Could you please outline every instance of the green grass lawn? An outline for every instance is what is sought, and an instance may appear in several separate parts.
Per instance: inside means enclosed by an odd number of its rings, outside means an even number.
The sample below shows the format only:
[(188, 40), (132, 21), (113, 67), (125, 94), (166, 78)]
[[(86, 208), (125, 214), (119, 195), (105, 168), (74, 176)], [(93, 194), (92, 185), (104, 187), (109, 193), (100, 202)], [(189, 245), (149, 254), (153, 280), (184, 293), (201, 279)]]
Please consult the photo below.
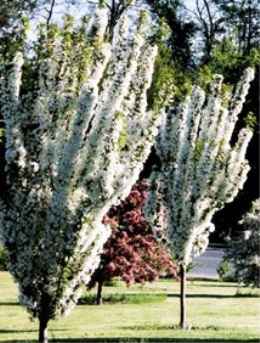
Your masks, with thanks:
[[(50, 322), (49, 329), (49, 335), (50, 341), (69, 342), (119, 342), (123, 343), (134, 342), (190, 342), (194, 341), (209, 342), (259, 342), (260, 332), (260, 302), (257, 293), (253, 293), (248, 289), (243, 290), (243, 295), (236, 296), (237, 289), (235, 284), (215, 282), (188, 281), (187, 291), (188, 321), (190, 329), (184, 332), (178, 329), (179, 317), (179, 301), (178, 297), (179, 285), (176, 281), (164, 280), (151, 284), (147, 284), (143, 287), (136, 286), (127, 288), (122, 284), (116, 287), (104, 287), (104, 297), (108, 294), (134, 293), (143, 294), (167, 294), (167, 297), (158, 297), (158, 302), (154, 296), (154, 302), (137, 304), (133, 303), (106, 303), (102, 306), (90, 305), (79, 305), (74, 309), (69, 317)], [(0, 342), (28, 342), (37, 340), (38, 323), (30, 321), (27, 312), (18, 305), (17, 296), (17, 289), (8, 273), (0, 272)]]

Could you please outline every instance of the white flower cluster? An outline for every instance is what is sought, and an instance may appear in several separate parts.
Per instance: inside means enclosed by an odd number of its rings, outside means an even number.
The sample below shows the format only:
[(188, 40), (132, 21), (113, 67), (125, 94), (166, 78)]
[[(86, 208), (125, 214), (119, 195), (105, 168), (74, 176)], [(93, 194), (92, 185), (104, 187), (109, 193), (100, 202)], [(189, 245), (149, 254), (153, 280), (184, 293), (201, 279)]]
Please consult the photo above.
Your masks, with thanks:
[(214, 230), (214, 226), (211, 222), (213, 214), (224, 206), (225, 202), (231, 202), (243, 186), (249, 169), (248, 163), (245, 159), (246, 150), (252, 135), (252, 131), (248, 129), (242, 129), (234, 146), (230, 143), (237, 119), (246, 97), (250, 82), (254, 76), (253, 69), (247, 69), (231, 99), (231, 93), (223, 95), (222, 84), (222, 76), (216, 75), (212, 85), (212, 92), (206, 104), (204, 92), (198, 87), (193, 87), (192, 93), (178, 109), (170, 108), (166, 114), (156, 145), (156, 150), (161, 162), (161, 170), (152, 174), (150, 182), (150, 194), (147, 200), (145, 211), (148, 219), (152, 225), (158, 238), (166, 243), (177, 260), (183, 265), (187, 265), (193, 257), (203, 252), (207, 246), (209, 233)]
[[(37, 79), (23, 79), (23, 56), (19, 53), (13, 63), (13, 68), (1, 85), (1, 101), (6, 130), (6, 158), (7, 194), (5, 201), (1, 201), (1, 231), (9, 258), (9, 269), (19, 284), (21, 302), (36, 317), (46, 316), (50, 319), (59, 314), (68, 314), (75, 305), (80, 294), (80, 286), (87, 283), (99, 262), (99, 256), (111, 230), (102, 223), (102, 219), (112, 205), (128, 195), (139, 174), (152, 146), (161, 114), (147, 112), (147, 91), (151, 85), (153, 66), (157, 51), (156, 46), (151, 46), (142, 29), (143, 14), (139, 12), (139, 20), (131, 21), (126, 14), (121, 18), (112, 45), (104, 39), (106, 21), (103, 10), (97, 10), (96, 16), (86, 31), (95, 37), (84, 37), (89, 45), (87, 66), (82, 72), (80, 53), (87, 53), (81, 42), (72, 46), (70, 40), (64, 49), (63, 35), (41, 43), (40, 57), (35, 61), (27, 59), (27, 63), (37, 63), (32, 66)], [(87, 81), (82, 86), (80, 82), (83, 71)]]

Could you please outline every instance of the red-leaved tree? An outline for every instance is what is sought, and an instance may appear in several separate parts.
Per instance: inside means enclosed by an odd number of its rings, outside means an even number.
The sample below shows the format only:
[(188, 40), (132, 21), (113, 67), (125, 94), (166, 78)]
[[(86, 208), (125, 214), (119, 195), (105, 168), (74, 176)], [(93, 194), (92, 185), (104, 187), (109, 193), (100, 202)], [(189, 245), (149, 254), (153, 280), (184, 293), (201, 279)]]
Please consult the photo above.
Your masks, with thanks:
[(113, 277), (120, 276), (125, 282), (129, 286), (135, 283), (139, 283), (143, 284), (147, 281), (151, 282), (157, 280), (161, 273), (165, 273), (173, 277), (177, 276), (177, 268), (169, 254), (164, 250), (163, 246), (156, 242), (151, 229), (142, 212), (143, 205), (147, 196), (147, 185), (144, 180), (134, 186), (129, 196), (118, 206), (112, 208), (104, 219), (112, 228), (112, 234), (105, 246), (101, 258), (101, 262), (98, 268), (93, 275), (88, 287), (90, 289), (98, 284), (97, 297), (97, 304), (102, 304), (102, 287), (104, 282), (112, 279)]

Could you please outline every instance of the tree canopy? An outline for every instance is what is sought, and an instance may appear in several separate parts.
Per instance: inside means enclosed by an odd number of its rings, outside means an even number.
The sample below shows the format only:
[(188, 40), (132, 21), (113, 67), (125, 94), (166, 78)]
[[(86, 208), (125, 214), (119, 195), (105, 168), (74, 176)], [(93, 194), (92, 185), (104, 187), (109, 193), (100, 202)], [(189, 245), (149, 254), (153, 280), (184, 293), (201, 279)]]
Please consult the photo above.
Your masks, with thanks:
[[(146, 216), (160, 241), (168, 246), (176, 260), (180, 264), (182, 283), (182, 295), (185, 295), (185, 277), (186, 269), (192, 258), (204, 252), (208, 244), (209, 233), (214, 230), (212, 219), (214, 213), (223, 207), (226, 202), (231, 202), (243, 186), (250, 168), (245, 156), (248, 145), (253, 134), (250, 126), (241, 129), (234, 145), (232, 141), (233, 132), (247, 94), (250, 83), (254, 77), (254, 70), (247, 68), (234, 93), (222, 83), (221, 75), (216, 75), (211, 85), (211, 94), (205, 102), (205, 93), (197, 86), (193, 87), (191, 94), (178, 108), (171, 106), (166, 112), (155, 146), (156, 151), (160, 159), (161, 164), (159, 169), (151, 174), (145, 211)], [(181, 313), (181, 327), (186, 328), (186, 318), (184, 302)]]
[(91, 288), (98, 282), (97, 304), (101, 302), (102, 283), (109, 281), (115, 277), (120, 277), (129, 286), (135, 283), (139, 283), (152, 282), (158, 279), (161, 274), (173, 277), (177, 275), (176, 267), (169, 253), (167, 253), (162, 245), (156, 242), (151, 228), (146, 220), (142, 211), (147, 195), (147, 181), (139, 181), (132, 189), (128, 197), (117, 206), (112, 207), (104, 220), (112, 229), (112, 233), (104, 247), (101, 257), (100, 265), (93, 274), (88, 287)]
[(0, 219), (1, 235), (7, 252), (8, 268), (19, 285), (20, 302), (40, 323), (39, 342), (47, 342), (47, 322), (57, 316), (69, 313), (79, 298), (82, 284), (87, 283), (98, 264), (100, 252), (110, 233), (110, 228), (102, 223), (102, 219), (112, 205), (127, 196), (136, 181), (153, 143), (160, 114), (159, 109), (147, 111), (147, 91), (151, 84), (157, 48), (153, 43), (151, 28), (145, 11), (138, 9), (133, 17), (125, 13), (118, 23), (111, 42), (106, 40), (107, 16), (105, 9), (98, 9), (91, 18), (84, 18), (80, 26), (74, 27), (72, 17), (68, 15), (62, 27), (55, 24), (41, 24), (38, 33), (38, 37), (33, 46), (33, 54), (27, 54), (23, 44), (24, 28), (16, 50), (12, 51), (1, 64), (0, 102), (5, 128), (5, 164), (4, 176), (5, 192), (0, 195)]

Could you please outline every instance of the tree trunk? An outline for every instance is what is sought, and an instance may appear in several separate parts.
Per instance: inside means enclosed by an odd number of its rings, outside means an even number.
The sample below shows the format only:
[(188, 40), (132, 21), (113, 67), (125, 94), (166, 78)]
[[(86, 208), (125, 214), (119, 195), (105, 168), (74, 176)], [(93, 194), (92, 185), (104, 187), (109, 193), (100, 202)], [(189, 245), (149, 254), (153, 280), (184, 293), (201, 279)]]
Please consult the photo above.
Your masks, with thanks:
[(42, 343), (48, 343), (48, 330), (47, 326), (49, 319), (49, 304), (50, 302), (49, 295), (45, 293), (42, 294), (41, 303), (41, 311), (39, 317), (39, 342)]
[(48, 343), (48, 327), (47, 329), (48, 320), (45, 318), (40, 318), (39, 321), (39, 342), (42, 343)]
[(187, 329), (186, 328), (186, 287), (186, 266), (182, 265), (180, 265), (180, 288), (181, 286), (180, 293), (180, 325), (183, 330)]
[(102, 297), (102, 292), (103, 280), (99, 281), (98, 282), (97, 294), (96, 303), (98, 305), (102, 305), (103, 302)]

